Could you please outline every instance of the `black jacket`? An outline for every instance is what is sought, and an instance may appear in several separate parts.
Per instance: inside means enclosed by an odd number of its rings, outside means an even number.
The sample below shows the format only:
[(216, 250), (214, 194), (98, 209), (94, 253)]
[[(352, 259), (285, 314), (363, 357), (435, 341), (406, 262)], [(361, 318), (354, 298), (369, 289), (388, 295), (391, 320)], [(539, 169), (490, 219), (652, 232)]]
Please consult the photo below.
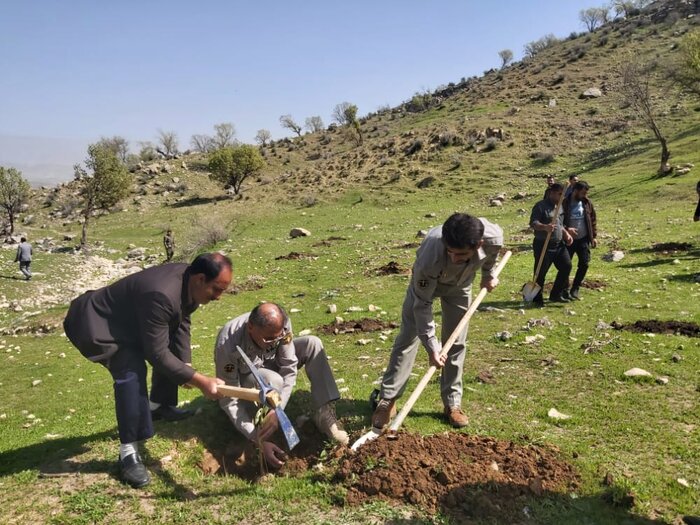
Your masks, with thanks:
[[(595, 209), (591, 201), (587, 197), (582, 200), (589, 241), (593, 240), (597, 238), (597, 222)], [(568, 228), (570, 225), (570, 213), (573, 196), (571, 193), (567, 198), (565, 198), (562, 205), (564, 212), (564, 226)]]
[(115, 352), (124, 349), (141, 353), (152, 366), (178, 384), (189, 382), (194, 373), (193, 368), (185, 364), (191, 362), (190, 333), (190, 315), (197, 307), (187, 295), (188, 273), (186, 264), (177, 263), (153, 267), (128, 276), (108, 286), (95, 291), (89, 291), (72, 301), (64, 323), (66, 335), (85, 357), (96, 362), (106, 362)]

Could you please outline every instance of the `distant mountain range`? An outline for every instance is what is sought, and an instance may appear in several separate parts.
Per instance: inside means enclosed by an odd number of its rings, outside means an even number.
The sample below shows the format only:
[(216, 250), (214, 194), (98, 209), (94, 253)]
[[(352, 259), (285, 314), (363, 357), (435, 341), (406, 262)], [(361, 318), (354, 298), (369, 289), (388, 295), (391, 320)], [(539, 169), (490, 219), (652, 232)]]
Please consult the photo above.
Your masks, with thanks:
[(73, 165), (83, 160), (86, 155), (88, 140), (61, 138), (18, 136), (0, 134), (0, 166), (13, 167), (21, 171), (25, 179), (29, 181), (32, 186), (52, 185), (73, 179)]

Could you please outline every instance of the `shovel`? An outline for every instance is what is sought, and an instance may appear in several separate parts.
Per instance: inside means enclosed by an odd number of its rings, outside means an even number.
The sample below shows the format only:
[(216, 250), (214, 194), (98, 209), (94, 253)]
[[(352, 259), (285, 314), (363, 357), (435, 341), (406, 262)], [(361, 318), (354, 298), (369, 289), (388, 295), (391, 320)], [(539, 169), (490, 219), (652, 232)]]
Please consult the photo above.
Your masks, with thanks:
[[(549, 231), (547, 234), (532, 280), (524, 284), (521, 291), (523, 296), (524, 301), (528, 303), (532, 302), (542, 289), (536, 281), (547, 252), (547, 248), (553, 232)], [(558, 224), (559, 216), (559, 212), (563, 201), (565, 197), (565, 192), (563, 189), (561, 196), (554, 210), (553, 222)]]
[[(392, 423), (389, 428), (389, 432), (393, 434), (397, 431), (413, 407), (437, 369), (435, 366), (431, 366), (425, 374)], [(442, 347), (440, 355), (446, 355), (456, 340), (459, 335), (464, 329), (482, 301), (488, 293), (487, 288), (482, 288), (472, 302), (462, 318), (448, 339)], [(373, 428), (352, 444), (351, 449), (354, 451), (358, 450), (362, 445), (379, 437), (384, 430)], [(512, 254), (512, 251), (507, 251), (493, 271), (493, 277), (497, 277), (508, 261)]]
[(290, 451), (301, 441), (298, 436), (291, 422), (281, 407), (279, 393), (268, 384), (239, 345), (237, 349), (244, 361), (249, 368), (261, 390), (220, 385), (216, 390), (225, 395), (258, 402), (262, 405), (272, 408), (275, 412)]

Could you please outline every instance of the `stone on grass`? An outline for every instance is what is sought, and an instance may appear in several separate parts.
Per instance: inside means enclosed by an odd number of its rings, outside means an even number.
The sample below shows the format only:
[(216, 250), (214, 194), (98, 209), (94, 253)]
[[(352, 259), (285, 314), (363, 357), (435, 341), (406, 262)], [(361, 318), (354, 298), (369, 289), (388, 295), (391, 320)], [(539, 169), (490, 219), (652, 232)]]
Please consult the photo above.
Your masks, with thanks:
[(566, 420), (571, 418), (573, 416), (565, 414), (564, 414), (560, 412), (555, 408), (551, 408), (548, 412), (548, 417), (555, 420)]
[(42, 380), (38, 379), (34, 380), (33, 380), (31, 384), (32, 384), (32, 387), (35, 387), (41, 384), (42, 382)]
[(296, 227), (291, 230), (289, 234), (291, 238), (295, 238), (309, 236), (311, 235), (311, 232), (303, 228)]
[(307, 336), (311, 334), (311, 330), (309, 329), (304, 329), (298, 333), (298, 336), (301, 337)]
[(335, 314), (337, 311), (337, 305), (335, 304), (329, 304), (327, 307), (327, 313)]
[(624, 372), (624, 376), (627, 377), (652, 377), (652, 374), (647, 371), (640, 368), (634, 367)]
[(593, 87), (586, 89), (580, 96), (580, 98), (585, 99), (598, 98), (602, 96), (602, 92), (599, 88)]
[(655, 382), (661, 385), (665, 385), (669, 383), (669, 378), (665, 376), (658, 376), (660, 377), (656, 377)]
[(501, 331), (503, 332), (499, 332), (496, 334), (496, 338), (500, 339), (502, 341), (506, 341), (512, 338), (512, 334), (510, 332), (506, 331)]
[(623, 251), (617, 250), (615, 250), (603, 256), (603, 260), (609, 262), (618, 262), (623, 259), (625, 255)]

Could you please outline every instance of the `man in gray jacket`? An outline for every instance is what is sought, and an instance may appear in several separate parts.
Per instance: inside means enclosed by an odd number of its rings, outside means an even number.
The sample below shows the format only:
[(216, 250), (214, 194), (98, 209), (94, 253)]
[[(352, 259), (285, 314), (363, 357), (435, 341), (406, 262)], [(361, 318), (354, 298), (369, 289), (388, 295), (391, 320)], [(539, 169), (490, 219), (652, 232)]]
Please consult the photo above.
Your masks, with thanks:
[[(321, 341), (317, 336), (293, 337), (291, 321), (282, 307), (274, 303), (262, 303), (251, 311), (227, 322), (218, 334), (215, 351), (216, 374), (229, 385), (253, 388), (258, 387), (248, 367), (238, 352), (237, 346), (243, 350), (268, 384), (280, 393), (282, 409), (286, 406), (296, 381), (298, 369), (304, 367), (310, 382), (314, 408), (314, 421), (319, 430), (332, 439), (344, 444), (349, 442), (348, 436), (337, 420), (334, 403), (340, 396)], [(276, 430), (279, 424), (274, 411), (270, 411), (259, 428), (255, 429), (254, 420), (257, 409), (253, 402), (224, 397), (219, 402), (221, 407), (241, 434), (255, 444), (259, 444), (269, 465), (277, 468), (281, 466), (283, 451), (268, 439)]]
[[(178, 420), (190, 414), (176, 408), (179, 385), (198, 387), (207, 398), (220, 399), (216, 388), (222, 381), (195, 371), (191, 364), (190, 331), (190, 316), (199, 306), (218, 299), (228, 287), (232, 279), (231, 260), (219, 253), (200, 254), (190, 265), (180, 263), (157, 266), (135, 273), (99, 290), (86, 292), (71, 303), (64, 325), (66, 335), (85, 357), (106, 367), (113, 377), (116, 414), (120, 443), (119, 467), (121, 479), (137, 489), (150, 483), (150, 477), (138, 453), (137, 443), (154, 435), (152, 419)], [(151, 396), (148, 401), (146, 360), (153, 366)]]
[(30, 268), (32, 257), (32, 245), (28, 243), (26, 237), (22, 236), (20, 243), (18, 246), (16, 254), (15, 262), (19, 262), (19, 269), (24, 274), (25, 280), (29, 280), (33, 277)]
[(472, 284), (477, 272), (481, 271), (481, 286), (491, 291), (498, 283), (491, 273), (503, 243), (503, 233), (501, 228), (485, 219), (455, 212), (442, 226), (431, 229), (417, 251), (411, 279), (403, 305), (401, 327), (393, 346), (389, 363), (383, 377), (378, 404), (372, 418), (373, 428), (382, 429), (396, 413), (395, 402), (404, 392), (420, 343), (426, 348), (430, 364), (442, 369), (440, 381), (445, 417), (456, 428), (468, 425), (468, 418), (461, 408), (463, 363), (466, 355), (467, 328), (460, 334), (446, 356), (440, 356), (441, 346), (437, 338), (432, 308), (434, 299), (440, 297), (442, 312), (442, 343), (446, 341), (459, 323), (470, 304)]

